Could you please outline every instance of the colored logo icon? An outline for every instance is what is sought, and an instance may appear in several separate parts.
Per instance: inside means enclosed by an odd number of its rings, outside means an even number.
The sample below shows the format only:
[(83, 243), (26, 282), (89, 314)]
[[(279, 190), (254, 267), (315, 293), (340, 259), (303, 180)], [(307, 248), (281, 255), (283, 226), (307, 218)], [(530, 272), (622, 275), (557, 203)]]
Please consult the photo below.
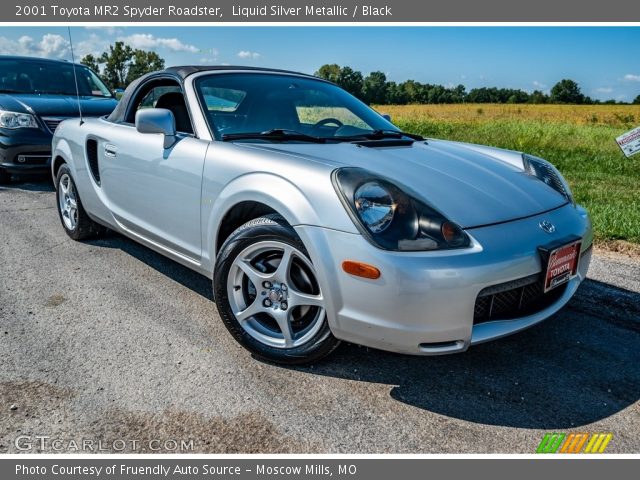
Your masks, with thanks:
[(535, 452), (548, 454), (559, 453), (585, 453), (596, 454), (603, 453), (607, 447), (613, 436), (611, 433), (572, 433), (568, 434), (562, 433), (546, 433)]

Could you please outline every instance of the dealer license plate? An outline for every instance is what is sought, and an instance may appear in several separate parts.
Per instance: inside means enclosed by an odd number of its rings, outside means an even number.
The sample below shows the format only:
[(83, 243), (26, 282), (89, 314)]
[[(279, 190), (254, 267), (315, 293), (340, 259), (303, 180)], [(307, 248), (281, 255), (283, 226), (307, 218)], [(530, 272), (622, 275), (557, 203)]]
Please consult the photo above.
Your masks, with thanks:
[(557, 248), (551, 251), (548, 258), (544, 280), (544, 291), (545, 293), (554, 288), (567, 282), (577, 274), (580, 253), (581, 241), (576, 241)]

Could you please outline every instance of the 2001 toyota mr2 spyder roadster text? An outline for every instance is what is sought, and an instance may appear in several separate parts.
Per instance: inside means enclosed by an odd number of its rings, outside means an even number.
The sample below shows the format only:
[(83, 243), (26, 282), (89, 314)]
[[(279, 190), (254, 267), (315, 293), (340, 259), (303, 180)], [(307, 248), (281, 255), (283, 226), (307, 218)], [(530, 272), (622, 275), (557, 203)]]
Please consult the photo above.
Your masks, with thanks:
[(550, 317), (568, 302), (586, 275), (591, 256), (592, 228), (586, 210), (576, 205), (566, 181), (550, 163), (535, 156), (484, 146), (428, 139), (400, 131), (390, 121), (332, 83), (305, 74), (247, 67), (201, 67), (185, 66), (148, 74), (129, 86), (111, 116), (100, 118), (64, 120), (54, 133), (52, 170), (61, 222), (69, 237), (79, 240), (102, 234), (107, 226), (211, 278), (217, 307), (229, 332), (255, 355), (285, 364), (315, 361), (331, 352), (343, 340), (390, 351), (421, 355), (462, 352), (472, 345), (520, 331)]

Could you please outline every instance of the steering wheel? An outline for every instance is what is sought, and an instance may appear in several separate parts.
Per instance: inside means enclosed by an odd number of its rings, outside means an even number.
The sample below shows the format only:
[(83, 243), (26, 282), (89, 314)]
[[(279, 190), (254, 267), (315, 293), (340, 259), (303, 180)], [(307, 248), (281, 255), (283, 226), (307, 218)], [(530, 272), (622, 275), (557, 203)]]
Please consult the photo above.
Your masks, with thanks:
[(317, 128), (330, 124), (334, 124), (339, 128), (343, 126), (345, 124), (339, 120), (335, 118), (326, 118), (317, 122), (313, 127), (314, 129)]

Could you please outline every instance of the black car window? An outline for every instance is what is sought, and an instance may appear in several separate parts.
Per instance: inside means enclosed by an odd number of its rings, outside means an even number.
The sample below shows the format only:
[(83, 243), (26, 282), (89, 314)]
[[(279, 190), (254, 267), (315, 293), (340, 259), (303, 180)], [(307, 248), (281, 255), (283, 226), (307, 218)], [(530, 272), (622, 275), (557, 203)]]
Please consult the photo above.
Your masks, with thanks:
[(194, 133), (185, 99), (183, 93), (182, 89), (178, 84), (163, 79), (144, 86), (137, 95), (129, 112), (128, 124), (135, 122), (135, 113), (139, 110), (151, 108), (164, 108), (169, 110), (173, 113), (176, 127), (176, 131), (189, 134)]
[(75, 79), (74, 75), (74, 65), (70, 63), (32, 60), (24, 59), (17, 60), (11, 59), (0, 59), (0, 91), (7, 93), (53, 95), (63, 95), (76, 96), (76, 79), (77, 77), (78, 93), (82, 96), (113, 97), (110, 90), (92, 70), (80, 65), (75, 65)]

